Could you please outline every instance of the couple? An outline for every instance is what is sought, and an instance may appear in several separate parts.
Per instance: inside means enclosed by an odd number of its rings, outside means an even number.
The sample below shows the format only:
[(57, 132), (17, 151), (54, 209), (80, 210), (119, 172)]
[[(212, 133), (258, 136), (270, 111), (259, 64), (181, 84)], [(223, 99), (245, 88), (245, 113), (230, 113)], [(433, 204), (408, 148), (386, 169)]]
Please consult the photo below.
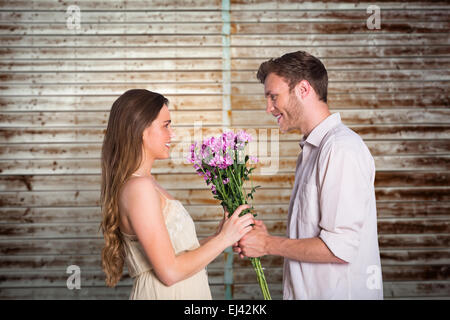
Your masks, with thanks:
[(257, 257), (270, 254), (284, 257), (283, 299), (382, 299), (381, 271), (378, 245), (374, 183), (375, 170), (373, 158), (361, 138), (341, 123), (339, 114), (331, 115), (327, 103), (327, 72), (321, 61), (306, 52), (298, 51), (261, 64), (256, 77), (263, 83), (267, 102), (266, 111), (276, 117), (282, 133), (298, 129), (304, 136), (300, 143), (301, 152), (297, 162), (294, 187), (290, 201), (287, 226), (287, 237), (271, 237), (262, 221), (255, 220), (251, 214), (239, 215), (248, 205), (240, 206), (231, 217), (222, 219), (214, 235), (198, 241), (193, 221), (180, 202), (174, 199), (156, 182), (150, 172), (155, 159), (168, 159), (170, 143), (173, 136), (167, 98), (145, 90), (129, 90), (115, 101), (112, 107), (102, 150), (102, 228), (105, 244), (102, 254), (102, 263), (108, 286), (115, 286), (119, 282), (125, 262), (134, 283), (129, 299), (212, 299), (205, 267), (230, 245), (240, 256)]

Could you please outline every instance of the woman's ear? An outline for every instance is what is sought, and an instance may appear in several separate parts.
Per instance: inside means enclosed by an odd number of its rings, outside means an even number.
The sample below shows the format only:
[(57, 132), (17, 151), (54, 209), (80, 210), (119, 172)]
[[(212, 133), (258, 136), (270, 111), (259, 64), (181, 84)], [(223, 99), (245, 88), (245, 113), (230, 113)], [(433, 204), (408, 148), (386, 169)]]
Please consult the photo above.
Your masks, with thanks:
[(142, 139), (144, 143), (146, 142), (149, 136), (150, 131), (150, 127), (152, 126), (148, 126), (148, 127), (144, 129), (142, 135)]
[(142, 134), (142, 146), (143, 156), (145, 156), (145, 146), (148, 145), (149, 145), (150, 131), (150, 127), (146, 127), (148, 128), (145, 128)]

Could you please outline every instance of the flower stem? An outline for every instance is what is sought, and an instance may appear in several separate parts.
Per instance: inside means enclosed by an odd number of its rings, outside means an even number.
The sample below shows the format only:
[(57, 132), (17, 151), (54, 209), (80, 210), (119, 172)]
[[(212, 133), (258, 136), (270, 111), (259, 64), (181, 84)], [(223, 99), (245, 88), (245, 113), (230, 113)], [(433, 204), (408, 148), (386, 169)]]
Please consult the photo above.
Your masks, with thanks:
[(257, 280), (260, 286), (263, 296), (264, 300), (272, 300), (271, 297), (265, 277), (260, 260), (260, 258), (250, 258), (254, 269), (256, 273), (257, 277)]

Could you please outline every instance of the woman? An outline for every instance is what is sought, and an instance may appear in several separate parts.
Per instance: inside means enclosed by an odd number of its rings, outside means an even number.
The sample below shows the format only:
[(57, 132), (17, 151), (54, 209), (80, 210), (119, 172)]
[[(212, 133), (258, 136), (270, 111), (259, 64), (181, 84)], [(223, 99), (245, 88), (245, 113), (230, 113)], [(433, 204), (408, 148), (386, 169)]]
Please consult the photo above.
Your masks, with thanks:
[(169, 193), (157, 183), (151, 173), (154, 160), (169, 158), (169, 149), (173, 134), (168, 106), (168, 100), (160, 94), (141, 89), (134, 89), (126, 92), (115, 101), (112, 107), (102, 149), (102, 190), (101, 195), (103, 219), (101, 225), (105, 241), (105, 245), (102, 251), (102, 266), (106, 276), (106, 284), (111, 287), (115, 286), (122, 276), (124, 260), (126, 261), (130, 276), (134, 278), (134, 284), (129, 299), (211, 299), (205, 267), (221, 253), (224, 249), (237, 241), (252, 228), (253, 216), (249, 214), (239, 217), (240, 212), (249, 206), (240, 206), (229, 219), (224, 219), (220, 225), (216, 234), (205, 239), (200, 244), (197, 238), (193, 221), (180, 202), (172, 198)]

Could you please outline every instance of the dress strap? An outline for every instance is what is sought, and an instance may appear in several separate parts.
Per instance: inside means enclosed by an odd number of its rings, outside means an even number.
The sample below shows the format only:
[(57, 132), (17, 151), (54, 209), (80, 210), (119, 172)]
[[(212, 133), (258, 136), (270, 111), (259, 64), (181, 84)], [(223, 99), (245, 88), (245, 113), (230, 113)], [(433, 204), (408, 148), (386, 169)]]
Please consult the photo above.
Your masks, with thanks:
[(156, 190), (163, 196), (166, 201), (169, 200), (167, 196), (165, 196), (163, 192), (158, 189), (160, 188), (155, 187)]

